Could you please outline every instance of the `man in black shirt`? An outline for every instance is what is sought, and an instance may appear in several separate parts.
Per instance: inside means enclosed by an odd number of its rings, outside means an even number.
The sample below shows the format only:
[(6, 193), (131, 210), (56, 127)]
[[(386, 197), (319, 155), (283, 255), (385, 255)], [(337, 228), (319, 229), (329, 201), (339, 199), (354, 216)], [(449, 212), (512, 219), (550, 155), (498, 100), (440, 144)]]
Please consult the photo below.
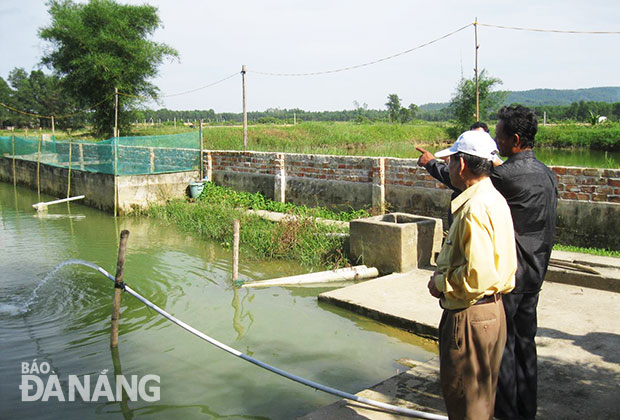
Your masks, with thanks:
[(504, 163), (494, 168), (491, 179), (495, 187), (505, 198), (511, 210), (515, 232), (518, 265), (515, 290), (503, 297), (507, 322), (507, 340), (500, 369), (494, 416), (500, 419), (535, 419), (537, 407), (537, 360), (535, 338), (537, 327), (537, 306), (540, 289), (546, 273), (552, 249), (556, 223), (557, 193), (557, 179), (554, 173), (536, 158), (532, 149), (537, 131), (537, 118), (531, 110), (520, 105), (515, 107), (503, 107), (498, 113), (498, 122), (496, 128), (496, 141), (501, 155), (508, 158)]
[[(418, 165), (424, 167), (430, 175), (452, 190), (451, 200), (454, 200), (461, 192), (461, 190), (453, 186), (449, 176), (448, 165), (443, 160), (439, 160), (430, 152), (420, 147), (416, 147), (416, 150), (422, 154), (418, 159)], [(483, 122), (476, 122), (470, 127), (470, 131), (474, 130), (479, 131), (489, 132), (488, 126)], [(452, 213), (448, 207), (448, 225), (451, 225), (452, 221)], [(494, 163), (495, 164), (501, 163), (501, 160), (497, 159)]]

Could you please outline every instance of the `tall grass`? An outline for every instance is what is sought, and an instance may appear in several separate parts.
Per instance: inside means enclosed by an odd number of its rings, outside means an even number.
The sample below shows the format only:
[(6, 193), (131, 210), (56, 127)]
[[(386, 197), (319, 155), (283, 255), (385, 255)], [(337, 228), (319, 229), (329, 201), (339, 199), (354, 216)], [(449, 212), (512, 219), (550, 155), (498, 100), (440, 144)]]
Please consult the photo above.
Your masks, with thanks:
[[(241, 248), (248, 257), (258, 258), (295, 260), (305, 266), (313, 268), (336, 268), (349, 264), (344, 236), (337, 234), (346, 233), (346, 229), (333, 226), (328, 226), (317, 222), (316, 217), (323, 217), (341, 220), (348, 220), (369, 215), (363, 211), (338, 213), (325, 209), (313, 209), (290, 204), (277, 203), (266, 199), (260, 194), (239, 193), (231, 189), (208, 184), (199, 199), (194, 202), (183, 200), (173, 200), (163, 205), (155, 205), (146, 210), (146, 215), (176, 225), (183, 230), (208, 239), (215, 240), (227, 247), (231, 246), (233, 219), (239, 219), (241, 223)], [(244, 210), (250, 209), (280, 211), (300, 216), (278, 223), (268, 221), (254, 215), (247, 215)]]
[(559, 148), (586, 148), (605, 151), (620, 151), (620, 123), (606, 123), (593, 126), (572, 124), (551, 126), (540, 126), (536, 139), (537, 145)]

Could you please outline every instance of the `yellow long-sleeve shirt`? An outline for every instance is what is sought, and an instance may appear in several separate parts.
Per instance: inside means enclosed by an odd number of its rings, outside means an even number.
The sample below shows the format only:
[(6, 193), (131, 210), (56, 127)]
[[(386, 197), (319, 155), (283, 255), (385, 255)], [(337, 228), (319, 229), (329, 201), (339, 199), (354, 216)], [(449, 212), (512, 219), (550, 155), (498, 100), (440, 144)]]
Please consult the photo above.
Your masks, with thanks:
[(510, 210), (504, 198), (494, 187), (489, 178), (485, 178), (465, 190), (451, 202), (451, 209), (454, 219), (437, 261), (438, 270), (441, 274), (434, 277), (436, 288), (443, 293), (441, 300), (444, 309), (459, 309), (468, 307), (484, 296), (499, 293), (508, 293), (514, 288), (517, 263), (514, 229)]

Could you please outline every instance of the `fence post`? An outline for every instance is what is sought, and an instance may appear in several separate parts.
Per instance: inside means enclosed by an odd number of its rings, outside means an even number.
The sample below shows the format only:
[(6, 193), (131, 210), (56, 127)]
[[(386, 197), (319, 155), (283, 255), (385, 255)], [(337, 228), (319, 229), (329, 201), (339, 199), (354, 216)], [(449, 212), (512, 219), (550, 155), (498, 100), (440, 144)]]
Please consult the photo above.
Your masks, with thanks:
[(118, 322), (120, 318), (121, 294), (124, 286), (123, 280), (126, 249), (127, 241), (129, 234), (128, 230), (121, 231), (118, 256), (117, 261), (117, 267), (115, 279), (113, 305), (111, 333), (110, 346), (113, 348), (118, 346), (118, 331), (119, 327)]
[(232, 279), (234, 283), (237, 280), (238, 276), (239, 250), (239, 246), (240, 226), (240, 221), (237, 219), (235, 219), (233, 225), (233, 268)]
[(83, 170), (84, 170), (84, 156), (83, 143), (79, 143), (78, 149), (79, 147), (80, 165), (80, 169)]
[(276, 156), (274, 168), (275, 175), (274, 180), (274, 201), (285, 203), (286, 201), (286, 181), (285, 158), (285, 153), (277, 153)]
[(199, 134), (200, 140), (199, 138), (200, 144), (199, 165), (199, 174), (201, 181), (204, 177), (204, 173), (203, 156), (203, 119), (200, 119), (199, 123), (200, 125)]
[(150, 173), (154, 173), (155, 171), (155, 155), (154, 148), (152, 147), (149, 148), (150, 162)]
[(207, 166), (206, 177), (208, 181), (213, 182), (213, 164), (212, 155), (211, 151), (207, 151), (206, 154), (206, 160)]
[(372, 209), (379, 214), (385, 214), (385, 157), (380, 157), (373, 159), (372, 182)]

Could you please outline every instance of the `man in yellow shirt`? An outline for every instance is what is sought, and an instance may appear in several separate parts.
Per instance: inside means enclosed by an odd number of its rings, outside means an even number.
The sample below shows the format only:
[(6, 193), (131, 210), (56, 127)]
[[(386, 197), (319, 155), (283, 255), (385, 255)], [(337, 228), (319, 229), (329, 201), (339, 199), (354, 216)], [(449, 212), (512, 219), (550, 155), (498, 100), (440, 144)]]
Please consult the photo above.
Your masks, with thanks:
[(492, 419), (499, 368), (506, 340), (506, 321), (501, 295), (514, 289), (517, 264), (514, 231), (510, 210), (504, 198), (494, 187), (489, 177), (497, 150), (495, 142), (487, 133), (479, 131), (467, 131), (461, 135), (452, 147), (436, 153), (435, 157), (447, 157), (451, 184), (464, 191), (451, 202), (451, 211), (454, 219), (437, 261), (437, 270), (431, 277), (428, 286), (430, 294), (439, 299), (444, 310), (439, 328), (440, 364), (440, 378), (444, 399), (450, 419)]

